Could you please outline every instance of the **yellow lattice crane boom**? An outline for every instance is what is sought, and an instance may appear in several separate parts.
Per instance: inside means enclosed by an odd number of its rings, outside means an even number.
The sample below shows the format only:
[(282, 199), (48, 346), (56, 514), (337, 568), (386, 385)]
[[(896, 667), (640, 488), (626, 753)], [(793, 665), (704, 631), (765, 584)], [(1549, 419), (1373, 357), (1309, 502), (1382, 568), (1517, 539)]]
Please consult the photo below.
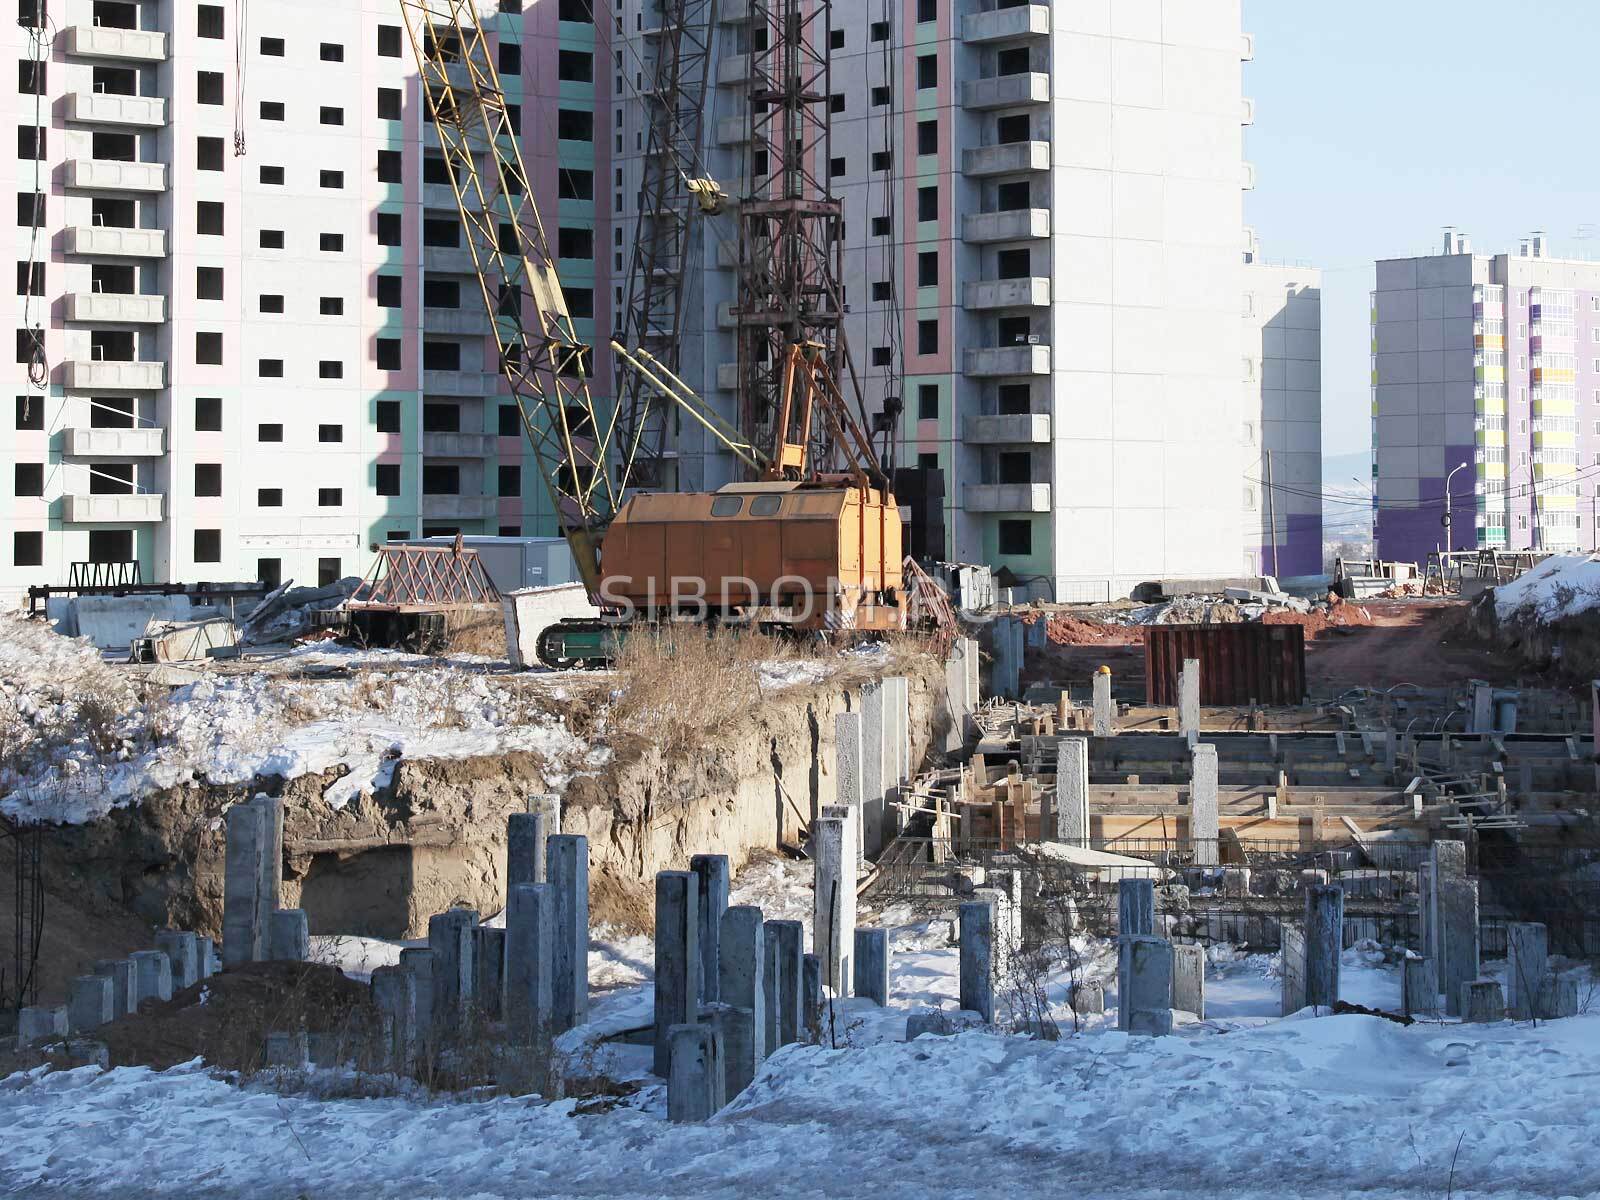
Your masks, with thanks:
[(398, 0), (418, 67), (423, 94), (434, 122), (463, 229), (498, 348), (500, 369), (508, 381), (558, 521), (573, 550), (577, 572), (592, 595), (600, 590), (599, 539), (618, 509), (627, 478), (626, 462), (616, 478), (606, 470), (617, 429), (617, 408), (597, 406), (587, 383), (593, 368), (592, 348), (579, 339), (557, 275), (555, 259), (527, 183), (529, 178), (476, 0)]

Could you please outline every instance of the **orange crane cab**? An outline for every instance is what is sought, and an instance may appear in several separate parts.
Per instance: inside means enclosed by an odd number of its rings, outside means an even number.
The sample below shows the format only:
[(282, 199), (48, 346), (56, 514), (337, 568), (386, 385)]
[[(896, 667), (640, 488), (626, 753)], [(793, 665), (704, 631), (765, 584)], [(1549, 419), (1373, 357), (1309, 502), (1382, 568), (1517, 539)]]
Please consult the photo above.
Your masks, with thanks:
[(896, 498), (885, 489), (858, 486), (842, 480), (734, 482), (713, 493), (641, 494), (627, 500), (608, 530), (602, 548), (600, 602), (658, 618), (707, 609), (719, 618), (799, 631), (836, 629), (886, 631), (903, 629), (903, 531)]

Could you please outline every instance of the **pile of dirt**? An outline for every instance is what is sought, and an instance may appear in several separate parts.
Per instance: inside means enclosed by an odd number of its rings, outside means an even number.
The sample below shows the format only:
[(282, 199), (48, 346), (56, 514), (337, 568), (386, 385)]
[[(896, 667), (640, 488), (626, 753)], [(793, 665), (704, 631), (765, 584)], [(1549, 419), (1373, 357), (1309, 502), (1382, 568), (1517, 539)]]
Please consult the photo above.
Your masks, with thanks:
[(378, 1024), (368, 988), (344, 975), (338, 968), (320, 963), (265, 962), (249, 964), (217, 974), (175, 994), (169, 1002), (145, 1001), (138, 1013), (116, 1020), (97, 1031), (96, 1038), (107, 1046), (111, 1065), (148, 1065), (161, 1070), (198, 1057), (220, 1069), (248, 1071), (261, 1067), (264, 1038), (270, 1032), (297, 1032), (334, 1035), (352, 1046), (364, 1043)]
[(1038, 618), (1046, 621), (1046, 637), (1054, 645), (1135, 645), (1143, 642), (1143, 627), (1124, 626), (1073, 617), (1066, 614), (1057, 613)]
[(1369, 611), (1362, 607), (1345, 603), (1328, 607), (1320, 607), (1307, 613), (1301, 613), (1286, 609), (1273, 609), (1262, 615), (1261, 622), (1268, 625), (1301, 625), (1308, 641), (1331, 629), (1366, 627), (1373, 625), (1374, 621)]

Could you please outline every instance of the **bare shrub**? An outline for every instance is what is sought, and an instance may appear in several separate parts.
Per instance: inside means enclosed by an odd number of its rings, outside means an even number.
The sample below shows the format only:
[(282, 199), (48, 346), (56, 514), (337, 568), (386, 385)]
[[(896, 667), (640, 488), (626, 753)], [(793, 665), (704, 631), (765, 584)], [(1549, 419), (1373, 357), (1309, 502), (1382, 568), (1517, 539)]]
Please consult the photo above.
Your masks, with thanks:
[(123, 700), (108, 689), (88, 688), (75, 696), (76, 718), (76, 730), (99, 754), (108, 754), (117, 749), (121, 741), (119, 728), (126, 714)]

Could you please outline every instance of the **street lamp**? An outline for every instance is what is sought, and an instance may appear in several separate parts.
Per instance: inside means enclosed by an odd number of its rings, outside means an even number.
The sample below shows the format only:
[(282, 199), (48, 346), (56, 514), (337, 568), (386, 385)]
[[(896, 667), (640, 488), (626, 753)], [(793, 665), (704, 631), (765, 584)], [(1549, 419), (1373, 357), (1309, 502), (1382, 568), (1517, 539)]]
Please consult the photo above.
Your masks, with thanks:
[(1444, 493), (1444, 518), (1443, 522), (1445, 530), (1445, 551), (1447, 555), (1452, 552), (1451, 481), (1456, 473), (1465, 468), (1468, 464), (1464, 462), (1448, 473)]

